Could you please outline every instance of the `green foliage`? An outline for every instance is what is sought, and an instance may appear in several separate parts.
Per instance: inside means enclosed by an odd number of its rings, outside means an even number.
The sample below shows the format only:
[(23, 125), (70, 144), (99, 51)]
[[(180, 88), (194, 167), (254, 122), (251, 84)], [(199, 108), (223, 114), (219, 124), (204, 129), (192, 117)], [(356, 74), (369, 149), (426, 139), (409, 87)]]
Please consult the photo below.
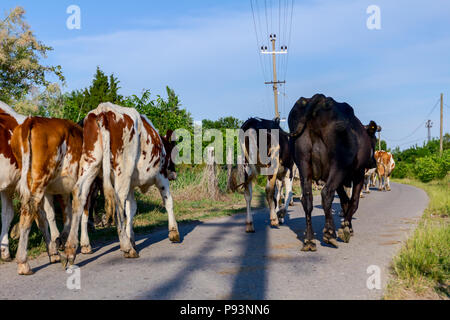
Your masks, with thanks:
[(450, 212), (450, 195), (448, 191), (450, 180), (450, 175), (447, 175), (444, 179), (432, 181), (427, 183), (422, 183), (415, 180), (401, 180), (398, 182), (410, 184), (425, 190), (430, 198), (429, 206), (411, 238), (407, 242), (393, 262), (393, 269), (394, 277), (389, 286), (386, 298), (404, 299), (403, 293), (411, 290), (420, 295), (424, 293), (428, 295), (429, 291), (434, 291), (442, 297), (446, 298), (450, 297), (449, 283), (450, 279), (450, 225), (448, 219)]
[(445, 134), (443, 143), (444, 149), (443, 155), (440, 157), (440, 144), (439, 140), (433, 140), (425, 144), (421, 147), (415, 146), (403, 151), (397, 149), (393, 151), (394, 158), (396, 162), (396, 167), (393, 173), (393, 178), (416, 178), (423, 182), (429, 182), (435, 179), (443, 179), (450, 170), (450, 134)]
[(114, 75), (106, 76), (104, 73), (98, 66), (90, 87), (83, 90), (77, 90), (65, 95), (62, 119), (63, 118), (69, 119), (75, 122), (79, 122), (81, 120), (92, 110), (98, 107), (99, 104), (105, 102), (111, 102), (119, 105), (123, 103), (123, 97), (118, 92), (120, 88), (118, 79)]
[(193, 130), (193, 120), (191, 114), (186, 109), (182, 109), (180, 100), (172, 88), (166, 87), (167, 96), (167, 100), (157, 94), (156, 99), (151, 99), (151, 95), (150, 90), (145, 90), (140, 97), (133, 95), (124, 100), (124, 106), (135, 108), (138, 112), (147, 116), (152, 122), (154, 126), (158, 129), (161, 134), (165, 134), (168, 129), (174, 130), (182, 128), (189, 130), (191, 133)]
[[(223, 138), (223, 149), (224, 147), (223, 162), (221, 163), (226, 163), (227, 152), (225, 151), (227, 146), (227, 129), (240, 129), (243, 123), (242, 121), (236, 118), (229, 116), (230, 117), (221, 118), (215, 121), (210, 120), (206, 119), (202, 121), (202, 125), (203, 131), (210, 129), (215, 129), (221, 131)], [(237, 159), (238, 150), (240, 149), (238, 138), (234, 138), (234, 144), (233, 148), (234, 152), (234, 159)], [(203, 143), (203, 149), (205, 149), (211, 142), (207, 141)]]
[(37, 40), (30, 27), (24, 20), (25, 11), (22, 7), (19, 6), (9, 11), (5, 19), (0, 19), (0, 100), (10, 103), (14, 100), (19, 100), (28, 94), (34, 86), (40, 86), (47, 87), (50, 83), (47, 78), (48, 75), (55, 75), (60, 81), (64, 81), (60, 66), (46, 66), (41, 64), (40, 60), (46, 57), (48, 52), (54, 49)]
[(388, 151), (389, 151), (387, 147), (387, 142), (385, 140), (381, 140), (381, 149), (379, 149), (379, 143), (377, 143), (376, 148), (377, 151), (381, 150)]
[(425, 182), (429, 182), (436, 178), (440, 170), (440, 167), (435, 158), (435, 156), (428, 156), (426, 157), (417, 159), (417, 160), (414, 167), (414, 171), (416, 176), (420, 181)]

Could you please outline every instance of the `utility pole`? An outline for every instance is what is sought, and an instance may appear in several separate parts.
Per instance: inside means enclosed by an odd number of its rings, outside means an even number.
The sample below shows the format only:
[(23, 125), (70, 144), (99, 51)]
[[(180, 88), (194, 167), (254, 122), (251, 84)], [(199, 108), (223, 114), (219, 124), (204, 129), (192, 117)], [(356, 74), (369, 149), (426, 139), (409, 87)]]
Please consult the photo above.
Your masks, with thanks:
[(271, 54), (272, 56), (273, 72), (273, 81), (264, 83), (267, 84), (273, 85), (274, 96), (275, 112), (275, 119), (280, 119), (280, 117), (278, 105), (278, 85), (281, 84), (285, 84), (285, 81), (278, 81), (277, 76), (276, 59), (276, 55), (279, 54), (287, 54), (287, 46), (283, 46), (281, 47), (281, 51), (276, 52), (276, 34), (271, 34), (270, 36), (270, 40), (272, 43), (272, 51), (270, 52), (267, 51), (267, 47), (261, 47), (261, 53), (264, 54)]
[(377, 131), (378, 133), (378, 150), (381, 151), (381, 134), (382, 128), (383, 127), (379, 126), (378, 125), (376, 133)]
[(443, 154), (443, 96), (444, 96), (442, 92), (441, 95), (441, 102), (440, 119), (440, 156), (444, 155)]
[(425, 125), (428, 130), (428, 142), (432, 141), (431, 140), (431, 129), (433, 125), (432, 121), (430, 120), (429, 119), (426, 123), (426, 125)]

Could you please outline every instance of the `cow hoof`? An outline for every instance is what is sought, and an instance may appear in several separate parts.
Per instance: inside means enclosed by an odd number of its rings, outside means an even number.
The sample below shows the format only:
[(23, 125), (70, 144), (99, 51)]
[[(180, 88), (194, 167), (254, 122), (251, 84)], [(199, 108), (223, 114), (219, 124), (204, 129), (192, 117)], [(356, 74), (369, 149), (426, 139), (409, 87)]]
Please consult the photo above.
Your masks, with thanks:
[(90, 245), (86, 245), (88, 246), (82, 246), (81, 249), (81, 253), (87, 255), (89, 255), (93, 253), (92, 249)]
[(30, 267), (28, 263), (19, 263), (18, 266), (18, 274), (21, 275), (32, 275), (33, 273), (33, 272)]
[(12, 260), (10, 256), (8, 257), (3, 257), (0, 259), (4, 262), (12, 262)]
[(68, 261), (66, 256), (64, 254), (60, 256), (60, 261), (62, 266), (64, 270), (67, 268)]
[(345, 242), (345, 243), (349, 243), (351, 236), (350, 228), (347, 225), (345, 228), (341, 228), (338, 230), (338, 234), (339, 238)]
[(124, 257), (127, 259), (135, 259), (139, 258), (139, 254), (137, 252), (133, 247), (130, 251), (124, 253)]
[(5, 262), (10, 262), (12, 261), (9, 251), (5, 250), (2, 250), (1, 255), (1, 260)]
[(50, 264), (54, 264), (60, 262), (61, 260), (61, 258), (59, 254), (53, 254), (55, 255), (51, 255), (49, 256), (50, 262)]
[(330, 238), (332, 239), (324, 239), (324, 242), (335, 247), (336, 248), (340, 247), (339, 246), (337, 240), (334, 238)]
[(334, 246), (336, 248), (338, 248), (338, 243), (336, 239), (336, 235), (334, 230), (328, 229), (330, 230), (324, 229), (323, 232), (323, 241), (327, 244)]
[(287, 213), (287, 210), (286, 209), (282, 209), (277, 212), (277, 217), (280, 219), (285, 217)]
[(59, 251), (64, 251), (65, 249), (65, 247), (61, 239), (62, 238), (58, 238), (55, 240), (56, 246), (57, 247)]
[(279, 226), (279, 222), (277, 217), (276, 219), (271, 219), (271, 227), (276, 228), (280, 227)]
[(169, 238), (171, 242), (175, 243), (179, 243), (180, 241), (180, 235), (178, 231), (177, 230), (173, 230), (169, 232)]
[(315, 244), (314, 240), (305, 240), (303, 247), (301, 250), (301, 251), (306, 252), (310, 252), (308, 251), (314, 252), (318, 251), (317, 250), (316, 244)]
[(246, 226), (246, 233), (255, 233), (255, 229), (254, 228), (253, 223), (247, 223)]

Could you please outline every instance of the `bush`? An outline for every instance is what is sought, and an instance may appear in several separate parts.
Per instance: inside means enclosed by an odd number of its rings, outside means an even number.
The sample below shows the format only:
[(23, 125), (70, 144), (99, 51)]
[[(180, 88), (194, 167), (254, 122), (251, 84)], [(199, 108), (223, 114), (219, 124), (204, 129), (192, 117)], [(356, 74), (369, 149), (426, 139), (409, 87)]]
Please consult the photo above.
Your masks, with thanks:
[(434, 156), (428, 156), (426, 157), (420, 158), (416, 160), (416, 163), (414, 167), (415, 174), (418, 179), (423, 182), (429, 182), (436, 178), (437, 178), (440, 173), (441, 169), (441, 167)]
[(422, 158), (417, 159), (414, 168), (416, 177), (419, 178), (423, 182), (428, 182), (434, 179), (443, 179), (447, 174), (450, 168), (450, 154), (449, 150), (446, 150), (442, 157), (438, 155), (429, 156)]
[(395, 178), (403, 179), (404, 178), (410, 178), (414, 176), (414, 172), (413, 171), (414, 169), (412, 164), (403, 162), (398, 162), (392, 174), (392, 177)]

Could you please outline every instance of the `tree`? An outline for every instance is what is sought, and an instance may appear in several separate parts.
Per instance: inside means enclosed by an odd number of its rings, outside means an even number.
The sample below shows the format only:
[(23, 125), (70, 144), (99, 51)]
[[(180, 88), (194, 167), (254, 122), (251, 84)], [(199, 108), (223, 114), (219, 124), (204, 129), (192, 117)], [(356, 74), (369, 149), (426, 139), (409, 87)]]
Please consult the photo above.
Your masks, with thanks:
[(84, 118), (90, 111), (98, 107), (99, 104), (105, 102), (111, 102), (117, 104), (123, 104), (123, 96), (118, 93), (120, 88), (119, 85), (120, 82), (113, 74), (108, 77), (98, 66), (90, 87), (83, 90), (77, 90), (65, 95), (65, 99), (63, 117), (78, 122)]
[(14, 100), (19, 100), (29, 93), (33, 86), (42, 86), (47, 87), (50, 83), (47, 79), (47, 74), (53, 74), (57, 76), (60, 81), (64, 81), (60, 66), (47, 66), (40, 64), (40, 60), (46, 57), (48, 52), (54, 49), (37, 40), (30, 27), (24, 20), (25, 10), (19, 6), (10, 11), (4, 20), (0, 20), (0, 100), (10, 103)]
[(167, 100), (157, 94), (155, 101), (151, 99), (151, 94), (149, 90), (145, 90), (140, 97), (133, 95), (124, 100), (124, 106), (135, 108), (140, 113), (146, 115), (161, 134), (165, 134), (168, 129), (174, 130), (182, 128), (186, 129), (192, 133), (193, 131), (193, 120), (191, 114), (186, 109), (182, 109), (180, 99), (171, 88), (166, 87), (167, 96)]

